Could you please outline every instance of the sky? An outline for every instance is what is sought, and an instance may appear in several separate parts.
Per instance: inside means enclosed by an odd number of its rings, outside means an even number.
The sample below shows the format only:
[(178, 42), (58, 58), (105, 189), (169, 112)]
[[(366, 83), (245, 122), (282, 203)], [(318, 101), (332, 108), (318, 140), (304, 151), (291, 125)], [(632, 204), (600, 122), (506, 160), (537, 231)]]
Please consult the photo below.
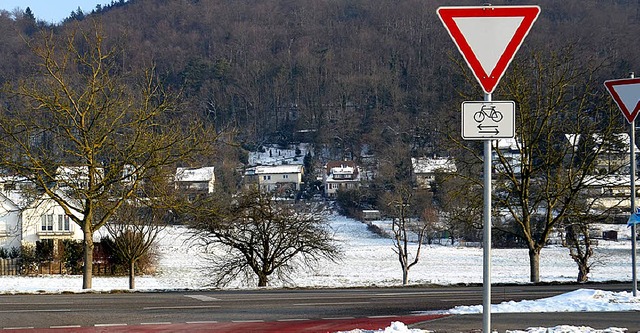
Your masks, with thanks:
[(110, 4), (113, 0), (58, 0), (54, 1), (50, 0), (0, 0), (0, 10), (4, 10), (11, 11), (18, 7), (22, 10), (24, 10), (28, 7), (32, 10), (37, 20), (43, 20), (52, 23), (59, 23), (65, 18), (69, 16), (72, 11), (76, 11), (79, 6), (83, 12), (88, 13), (95, 9), (97, 4), (105, 5)]

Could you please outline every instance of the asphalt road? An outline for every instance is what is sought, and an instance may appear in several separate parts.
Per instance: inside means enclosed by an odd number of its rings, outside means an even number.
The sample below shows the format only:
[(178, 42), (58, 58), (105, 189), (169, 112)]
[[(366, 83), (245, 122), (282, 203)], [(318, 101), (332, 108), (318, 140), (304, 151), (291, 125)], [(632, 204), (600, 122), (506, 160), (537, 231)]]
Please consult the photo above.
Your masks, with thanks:
[[(203, 325), (210, 323), (293, 322), (307, 320), (338, 320), (352, 318), (380, 318), (398, 316), (410, 316), (425, 311), (445, 310), (458, 305), (474, 305), (482, 303), (482, 286), (465, 287), (425, 287), (310, 290), (199, 291), (113, 294), (104, 293), (63, 294), (57, 295), (0, 295), (0, 329), (68, 327), (114, 327), (120, 325), (138, 325), (188, 323), (197, 323)], [(577, 285), (492, 286), (492, 303), (511, 300), (532, 299), (547, 297), (584, 287), (618, 291), (629, 289), (629, 284), (600, 284), (591, 286)], [(430, 330), (445, 332), (474, 330), (479, 321), (472, 316), (454, 316), (419, 325)], [(501, 322), (500, 316), (494, 315), (496, 325)], [(482, 327), (481, 315), (477, 329)], [(523, 320), (515, 319), (521, 325)], [(637, 332), (629, 326), (631, 332)]]

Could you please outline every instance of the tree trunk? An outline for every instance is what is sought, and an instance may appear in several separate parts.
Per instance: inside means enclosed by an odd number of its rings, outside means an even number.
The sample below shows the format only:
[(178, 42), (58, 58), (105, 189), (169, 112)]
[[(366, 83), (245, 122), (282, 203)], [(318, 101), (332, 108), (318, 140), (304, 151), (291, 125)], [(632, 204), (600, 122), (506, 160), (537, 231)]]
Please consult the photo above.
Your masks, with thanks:
[(135, 289), (135, 261), (131, 260), (129, 263), (129, 289)]
[(266, 274), (262, 273), (261, 273), (259, 274), (258, 275), (259, 280), (258, 283), (258, 287), (266, 287), (267, 285), (268, 280), (268, 276)]
[(406, 286), (408, 283), (408, 269), (407, 267), (403, 267), (403, 286)]
[(540, 282), (540, 274), (539, 270), (540, 256), (540, 249), (529, 249), (530, 274), (530, 282), (536, 283)]
[(86, 227), (84, 233), (83, 249), (84, 253), (83, 278), (83, 289), (92, 289), (92, 280), (93, 258), (93, 252), (94, 248), (93, 237), (92, 233)]
[(588, 276), (590, 269), (588, 265), (584, 263), (580, 262), (579, 264), (578, 262), (579, 274), (578, 272), (577, 282), (580, 283), (584, 283), (588, 282)]

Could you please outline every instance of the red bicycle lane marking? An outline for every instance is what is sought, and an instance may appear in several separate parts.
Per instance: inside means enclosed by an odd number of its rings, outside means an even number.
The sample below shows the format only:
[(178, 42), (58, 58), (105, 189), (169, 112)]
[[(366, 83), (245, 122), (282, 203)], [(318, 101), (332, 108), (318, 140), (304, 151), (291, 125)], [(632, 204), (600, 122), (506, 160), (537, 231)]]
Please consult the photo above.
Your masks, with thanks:
[(325, 333), (359, 329), (370, 330), (383, 330), (393, 322), (402, 322), (408, 325), (433, 320), (448, 316), (441, 314), (436, 315), (425, 315), (371, 318), (302, 320), (267, 322), (229, 322), (207, 323), (184, 323), (110, 326), (96, 327), (43, 328), (35, 329), (11, 329), (11, 333), (32, 333), (37, 332), (48, 333), (52, 332), (65, 333), (148, 333), (198, 332), (207, 333)]

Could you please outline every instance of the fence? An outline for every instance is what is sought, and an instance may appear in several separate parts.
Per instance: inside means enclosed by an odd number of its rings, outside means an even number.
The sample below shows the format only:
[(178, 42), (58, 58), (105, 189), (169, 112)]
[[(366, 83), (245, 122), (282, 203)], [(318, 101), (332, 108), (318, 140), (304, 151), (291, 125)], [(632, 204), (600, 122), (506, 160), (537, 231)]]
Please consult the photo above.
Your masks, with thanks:
[[(30, 265), (30, 267), (24, 267), (22, 260), (18, 258), (10, 259), (4, 259), (0, 258), (0, 276), (15, 275), (30, 275), (53, 274), (74, 274), (65, 266), (64, 262), (56, 260), (48, 261), (44, 261)], [(112, 264), (100, 262), (94, 262), (93, 269), (93, 274), (100, 276), (110, 276), (124, 273), (116, 270), (116, 266)], [(74, 273), (81, 274), (81, 267)]]
[(4, 259), (0, 258), (0, 275), (19, 275), (20, 273), (20, 260), (18, 259)]

